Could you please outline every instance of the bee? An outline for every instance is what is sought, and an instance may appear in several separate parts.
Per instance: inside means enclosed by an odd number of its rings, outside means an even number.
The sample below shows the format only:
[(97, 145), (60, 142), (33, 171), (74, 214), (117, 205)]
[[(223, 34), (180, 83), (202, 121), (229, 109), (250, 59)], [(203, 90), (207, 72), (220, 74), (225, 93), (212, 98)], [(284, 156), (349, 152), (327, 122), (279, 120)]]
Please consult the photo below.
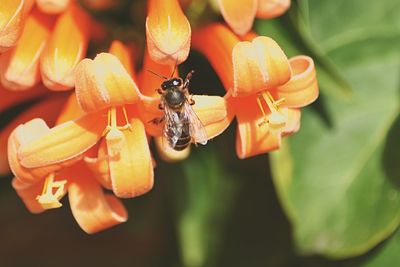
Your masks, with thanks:
[(159, 108), (164, 111), (164, 116), (152, 120), (152, 123), (159, 124), (165, 121), (163, 132), (163, 139), (175, 150), (180, 151), (186, 148), (192, 143), (206, 145), (208, 138), (204, 126), (194, 111), (192, 107), (195, 103), (188, 91), (189, 83), (194, 71), (192, 70), (186, 76), (185, 80), (179, 77), (174, 77), (168, 78), (158, 75), (159, 76), (165, 79), (157, 91), (161, 96)]

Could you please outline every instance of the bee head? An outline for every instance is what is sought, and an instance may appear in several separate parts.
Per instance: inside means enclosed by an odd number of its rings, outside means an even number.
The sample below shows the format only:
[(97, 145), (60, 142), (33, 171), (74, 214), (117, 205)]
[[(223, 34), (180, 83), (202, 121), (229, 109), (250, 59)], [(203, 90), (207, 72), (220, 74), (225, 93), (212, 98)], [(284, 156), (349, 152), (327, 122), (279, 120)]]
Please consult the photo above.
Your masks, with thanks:
[(164, 90), (165, 90), (176, 87), (181, 87), (181, 86), (183, 82), (181, 78), (172, 78), (165, 81), (161, 84), (161, 88)]

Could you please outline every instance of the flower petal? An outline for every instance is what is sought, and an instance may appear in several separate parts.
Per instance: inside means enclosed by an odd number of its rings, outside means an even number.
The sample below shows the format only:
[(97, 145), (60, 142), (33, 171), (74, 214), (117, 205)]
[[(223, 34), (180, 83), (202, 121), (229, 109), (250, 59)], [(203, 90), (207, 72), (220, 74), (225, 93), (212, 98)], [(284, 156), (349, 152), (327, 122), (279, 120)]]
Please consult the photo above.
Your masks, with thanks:
[(300, 109), (294, 109), (288, 108), (286, 109), (282, 109), (283, 112), (286, 112), (285, 116), (287, 117), (285, 128), (283, 131), (283, 136), (287, 136), (292, 134), (296, 132), (300, 129), (300, 125), (301, 113)]
[(39, 139), (21, 146), (21, 147), (18, 153), (22, 165), (27, 168), (35, 168), (63, 162), (81, 155), (96, 143), (102, 136), (104, 128), (107, 123), (105, 114), (99, 112), (86, 115), (74, 121), (68, 121), (53, 128)]
[(121, 202), (113, 196), (104, 194), (102, 189), (90, 172), (87, 167), (85, 167), (83, 163), (78, 165), (70, 171), (72, 179), (69, 182), (68, 193), (71, 210), (74, 217), (81, 228), (87, 233), (92, 234), (106, 229), (126, 221), (128, 216), (126, 210)]
[(1, 81), (4, 86), (10, 89), (17, 90), (22, 90), (30, 88), (40, 82), (39, 62), (40, 56), (44, 48), (52, 27), (54, 21), (53, 17), (47, 16), (35, 9), (27, 19), (23, 32), (17, 46), (13, 49), (1, 55), (0, 60), (0, 69)]
[(33, 2), (32, 0), (2, 0), (1, 4), (0, 13), (0, 54), (16, 44), (22, 32), (25, 21), (25, 16), (26, 14), (32, 6)]
[(238, 43), (233, 50), (232, 55), (234, 67), (234, 88), (232, 94), (234, 96), (244, 96), (253, 94), (285, 84), (290, 79), (291, 71), (288, 59), (277, 43), (271, 38), (263, 36), (260, 36), (253, 39), (252, 44), (246, 41)]
[(70, 0), (36, 0), (37, 5), (39, 9), (43, 12), (51, 14), (57, 14), (62, 12), (65, 11), (68, 6), (70, 2)]
[(313, 102), (317, 99), (319, 94), (318, 83), (316, 76), (316, 72), (312, 58), (305, 56), (296, 56), (289, 60), (290, 64), (293, 74), (289, 82), (277, 88), (272, 93), (277, 99), (282, 98), (286, 99), (282, 106), (284, 107), (297, 108), (306, 106)]
[(36, 197), (42, 193), (43, 183), (43, 182), (36, 183), (28, 186), (21, 181), (21, 180), (16, 177), (12, 181), (12, 186), (16, 191), (18, 195), (24, 203), (27, 209), (32, 213), (36, 214), (44, 212), (45, 210), (39, 203), (36, 199)]
[(183, 12), (179, 4), (178, 0), (148, 0), (148, 16), (146, 20), (146, 33), (148, 50), (150, 55), (153, 60), (161, 64), (165, 64), (172, 65), (179, 64), (186, 60), (190, 49), (191, 29), (190, 24)]
[(218, 0), (221, 12), (225, 20), (235, 33), (239, 35), (243, 35), (247, 33), (252, 27), (254, 19), (256, 14), (257, 8), (257, 0), (234, 0), (236, 1), (228, 0)]
[[(92, 148), (89, 152), (85, 154), (84, 160), (88, 167), (96, 178), (99, 183), (106, 189), (112, 190), (112, 186), (111, 181), (109, 164), (106, 140), (102, 139), (100, 143), (99, 147), (93, 147), (98, 149), (96, 150)], [(93, 153), (95, 150), (98, 154), (92, 155), (91, 152)]]
[(208, 139), (211, 139), (223, 132), (229, 125), (233, 118), (233, 111), (228, 113), (228, 107), (227, 103), (223, 97), (215, 96), (193, 95), (193, 99), (195, 102), (193, 108), (196, 114), (204, 126), (207, 132)]
[[(174, 70), (175, 66), (171, 65), (165, 65), (159, 64), (152, 60), (147, 49), (144, 52), (143, 66), (139, 81), (140, 85), (139, 87), (142, 94), (147, 96), (159, 98), (159, 94), (155, 90), (160, 87), (163, 80), (162, 78), (150, 72), (151, 71), (165, 77), (170, 77)], [(175, 71), (174, 76), (178, 76), (178, 71)]]
[(89, 35), (90, 21), (88, 15), (80, 8), (76, 4), (71, 4), (67, 10), (58, 19), (51, 37), (41, 57), (41, 71), (43, 82), (49, 89), (58, 90), (68, 90), (74, 86), (74, 70), (79, 61), (83, 58), (86, 52), (89, 39)]
[(110, 145), (107, 139), (108, 154), (110, 155), (109, 160), (109, 165), (113, 191), (117, 197), (128, 198), (135, 197), (143, 194), (149, 191), (153, 186), (153, 179), (154, 175), (153, 170), (153, 166), (147, 139), (145, 132), (143, 123), (138, 118), (133, 118), (130, 123), (133, 130), (131, 131), (124, 131), (126, 145), (122, 147), (122, 148), (117, 155), (112, 155), (110, 149)]
[(192, 44), (193, 48), (202, 53), (208, 60), (224, 85), (226, 91), (229, 91), (233, 86), (233, 74), (232, 51), (235, 45), (240, 41), (237, 36), (226, 27), (224, 25), (215, 23), (196, 31), (193, 35)]
[(85, 114), (81, 109), (77, 101), (76, 95), (75, 93), (71, 93), (66, 101), (59, 114), (56, 123), (57, 125), (60, 124), (64, 123), (68, 121), (76, 119), (81, 117)]
[[(13, 130), (19, 125), (27, 122), (35, 118), (41, 118), (45, 120), (48, 125), (54, 125), (55, 122), (58, 115), (58, 112), (65, 101), (65, 98), (61, 96), (56, 96), (44, 100), (26, 110), (26, 111), (15, 118), (5, 128), (1, 130), (0, 135), (0, 175), (5, 175), (9, 173), (9, 168), (7, 156), (7, 146), (8, 138)], [(49, 110), (54, 111), (49, 113)]]
[(176, 162), (181, 161), (187, 158), (190, 154), (191, 146), (187, 146), (184, 150), (178, 151), (170, 147), (163, 138), (165, 137), (159, 136), (154, 138), (157, 150), (160, 157), (162, 159), (167, 162)]
[(158, 136), (162, 135), (162, 132), (163, 128), (161, 124), (156, 124), (151, 121), (156, 118), (160, 118), (164, 116), (164, 112), (159, 108), (160, 101), (160, 97), (150, 97), (142, 96), (141, 100), (138, 105), (139, 115), (141, 119), (144, 123), (146, 131), (149, 135), (154, 136)]
[(114, 40), (111, 44), (109, 51), (109, 53), (115, 55), (120, 61), (126, 70), (134, 81), (138, 81), (137, 80), (134, 64), (134, 46), (125, 44), (120, 41), (116, 40)]
[(256, 96), (250, 96), (248, 97), (244, 97), (233, 99), (236, 111), (236, 115), (238, 123), (238, 126), (236, 140), (236, 150), (238, 157), (242, 159), (264, 153), (274, 150), (279, 148), (281, 143), (281, 131), (275, 131), (270, 127), (268, 123), (265, 123), (265, 119), (261, 111), (258, 106)]
[(94, 60), (86, 59), (82, 60), (78, 65), (76, 71), (76, 94), (80, 105), (83, 111), (88, 112), (94, 112), (109, 107), (135, 103), (139, 98), (139, 90), (130, 76), (116, 56), (106, 53), (102, 53), (97, 55)]
[(291, 0), (258, 0), (258, 3), (256, 16), (257, 18), (266, 19), (274, 18), (279, 16), (286, 12), (289, 8), (291, 3)]
[(54, 164), (41, 167), (33, 168), (26, 168), (22, 165), (18, 156), (18, 152), (21, 146), (30, 143), (39, 139), (48, 133), (50, 130), (44, 121), (40, 119), (35, 119), (28, 122), (17, 127), (10, 135), (8, 142), (8, 159), (10, 168), (16, 177), (22, 182), (28, 185), (30, 185), (42, 180), (50, 173), (57, 171), (65, 167), (73, 164), (81, 158), (79, 157), (73, 158), (69, 160), (65, 161), (61, 164)]

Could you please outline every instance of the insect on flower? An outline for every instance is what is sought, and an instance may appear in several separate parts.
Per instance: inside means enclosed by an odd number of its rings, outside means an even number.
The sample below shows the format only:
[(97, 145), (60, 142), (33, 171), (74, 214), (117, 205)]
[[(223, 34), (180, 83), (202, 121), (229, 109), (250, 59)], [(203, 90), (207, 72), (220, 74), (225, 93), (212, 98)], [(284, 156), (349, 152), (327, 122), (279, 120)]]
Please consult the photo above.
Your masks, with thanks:
[(164, 110), (164, 116), (152, 120), (151, 122), (157, 124), (164, 122), (163, 137), (170, 146), (177, 151), (181, 151), (190, 145), (190, 143), (201, 144), (205, 145), (208, 139), (206, 131), (202, 123), (194, 111), (192, 107), (195, 103), (188, 91), (190, 80), (194, 72), (193, 70), (189, 72), (184, 80), (178, 77), (174, 77), (168, 78), (152, 72), (152, 73), (166, 79), (156, 91), (161, 95), (161, 102), (159, 106), (160, 109)]

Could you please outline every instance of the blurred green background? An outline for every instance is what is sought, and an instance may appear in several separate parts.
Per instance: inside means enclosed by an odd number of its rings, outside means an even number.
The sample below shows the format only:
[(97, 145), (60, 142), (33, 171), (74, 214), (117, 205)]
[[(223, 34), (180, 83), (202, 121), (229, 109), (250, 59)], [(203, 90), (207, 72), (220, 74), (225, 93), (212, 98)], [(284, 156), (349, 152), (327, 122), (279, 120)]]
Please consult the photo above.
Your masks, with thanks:
[[(157, 162), (155, 188), (149, 193), (136, 199), (124, 200), (130, 217), (127, 223), (95, 235), (87, 235), (76, 225), (65, 199), (63, 208), (38, 215), (30, 215), (10, 186), (10, 176), (0, 179), (0, 266), (173, 266), (196, 267), (230, 266), (317, 267), (334, 266), (379, 267), (400, 266), (400, 233), (397, 229), (400, 221), (400, 119), (399, 115), (400, 63), (400, 0), (300, 0), (293, 1), (290, 11), (281, 18), (267, 21), (256, 21), (255, 28), (258, 33), (275, 38), (289, 56), (304, 54), (312, 56), (316, 63), (321, 94), (316, 103), (303, 109), (301, 131), (286, 139), (280, 151), (243, 160), (238, 160), (234, 152), (236, 124), (232, 124), (227, 131), (204, 147), (193, 148), (190, 158), (181, 163), (169, 164), (162, 162), (155, 154)], [(196, 70), (191, 89), (192, 93), (223, 95), (224, 91), (211, 67), (202, 56), (193, 51), (188, 60), (181, 66), (183, 74), (190, 69)], [(1, 125), (20, 108), (2, 114)]]

